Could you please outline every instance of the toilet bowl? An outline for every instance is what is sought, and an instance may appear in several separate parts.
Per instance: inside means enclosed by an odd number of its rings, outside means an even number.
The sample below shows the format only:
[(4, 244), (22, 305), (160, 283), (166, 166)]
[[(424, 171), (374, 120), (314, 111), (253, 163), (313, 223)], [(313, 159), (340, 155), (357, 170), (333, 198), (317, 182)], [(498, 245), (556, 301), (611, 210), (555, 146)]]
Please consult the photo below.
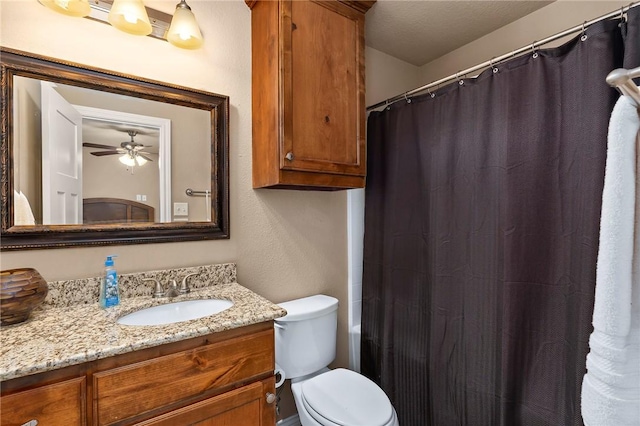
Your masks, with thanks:
[(278, 304), (287, 311), (287, 316), (275, 320), (276, 362), (291, 381), (292, 391), (302, 426), (395, 426), (399, 424), (395, 410), (383, 390), (367, 378), (353, 371), (340, 368), (331, 370), (326, 367), (335, 359), (338, 302), (335, 298), (323, 295), (317, 295)]
[(353, 371), (339, 368), (332, 370), (325, 370), (320, 374), (304, 380), (293, 381), (291, 386), (295, 401), (298, 408), (300, 419), (303, 426), (393, 426), (398, 425), (396, 412), (386, 395), (376, 384), (365, 377)]

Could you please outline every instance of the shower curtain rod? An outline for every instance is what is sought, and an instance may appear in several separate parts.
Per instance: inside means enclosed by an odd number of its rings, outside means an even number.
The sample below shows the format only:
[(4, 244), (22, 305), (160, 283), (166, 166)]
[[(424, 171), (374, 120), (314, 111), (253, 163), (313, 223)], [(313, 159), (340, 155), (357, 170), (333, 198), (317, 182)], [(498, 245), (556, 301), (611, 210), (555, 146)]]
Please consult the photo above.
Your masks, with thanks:
[(367, 107), (367, 111), (373, 110), (383, 106), (386, 106), (401, 100), (407, 100), (408, 97), (427, 90), (453, 80), (461, 80), (462, 76), (497, 64), (507, 59), (528, 51), (534, 51), (541, 46), (580, 31), (584, 32), (586, 28), (600, 21), (624, 15), (630, 9), (640, 5), (640, 2), (636, 2), (604, 15), (556, 34), (539, 41), (535, 41), (531, 44), (494, 58), (484, 62), (428, 84), (400, 94), (386, 100)]
[(616, 87), (622, 95), (629, 97), (636, 106), (640, 109), (640, 88), (636, 85), (632, 79), (640, 76), (640, 67), (631, 70), (621, 69), (616, 69), (609, 73), (606, 79), (607, 83), (613, 87)]

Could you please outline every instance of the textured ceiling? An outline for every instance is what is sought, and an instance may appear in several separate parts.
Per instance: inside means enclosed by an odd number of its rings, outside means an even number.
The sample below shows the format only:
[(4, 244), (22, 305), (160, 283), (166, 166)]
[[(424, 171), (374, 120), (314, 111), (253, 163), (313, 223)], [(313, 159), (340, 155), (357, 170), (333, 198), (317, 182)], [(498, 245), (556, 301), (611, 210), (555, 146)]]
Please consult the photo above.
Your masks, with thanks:
[(378, 0), (366, 15), (366, 45), (417, 66), (423, 65), (435, 59), (551, 3), (550, 1), (440, 1)]

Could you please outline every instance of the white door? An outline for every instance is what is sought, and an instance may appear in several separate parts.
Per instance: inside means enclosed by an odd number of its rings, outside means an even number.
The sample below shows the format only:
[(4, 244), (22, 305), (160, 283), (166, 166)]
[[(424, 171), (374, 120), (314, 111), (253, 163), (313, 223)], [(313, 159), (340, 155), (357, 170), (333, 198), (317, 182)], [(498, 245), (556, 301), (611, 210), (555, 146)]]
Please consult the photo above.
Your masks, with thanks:
[(82, 181), (82, 115), (56, 91), (53, 83), (42, 81), (41, 85), (42, 115), (42, 177), (43, 199), (43, 224), (82, 224), (83, 220)]

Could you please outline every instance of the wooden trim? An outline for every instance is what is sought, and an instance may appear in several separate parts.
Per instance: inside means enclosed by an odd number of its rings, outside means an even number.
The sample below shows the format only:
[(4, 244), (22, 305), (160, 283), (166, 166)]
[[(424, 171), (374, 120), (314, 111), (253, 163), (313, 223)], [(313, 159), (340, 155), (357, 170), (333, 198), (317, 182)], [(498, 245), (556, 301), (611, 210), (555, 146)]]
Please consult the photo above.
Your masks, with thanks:
[(361, 13), (365, 13), (375, 4), (377, 0), (337, 0), (341, 3)]
[[(349, 7), (361, 13), (365, 13), (375, 4), (377, 0), (338, 0), (339, 2), (344, 4)], [(254, 9), (253, 8), (259, 0), (245, 0), (245, 2), (250, 9)]]

